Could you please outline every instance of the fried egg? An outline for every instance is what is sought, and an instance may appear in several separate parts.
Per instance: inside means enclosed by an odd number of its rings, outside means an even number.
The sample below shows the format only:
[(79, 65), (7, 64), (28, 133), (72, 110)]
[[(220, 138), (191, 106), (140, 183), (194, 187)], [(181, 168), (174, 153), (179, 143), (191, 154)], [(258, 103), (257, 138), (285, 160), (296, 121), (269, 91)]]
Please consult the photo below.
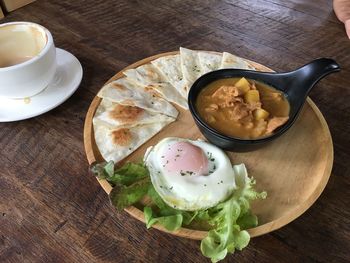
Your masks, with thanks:
[(235, 182), (235, 175), (230, 161), (226, 154), (219, 148), (206, 142), (170, 137), (162, 140), (157, 144), (149, 148), (146, 153), (144, 159), (145, 164), (149, 170), (152, 183), (155, 189), (164, 201), (170, 206), (176, 209), (191, 211), (212, 207), (228, 198), (236, 187)]

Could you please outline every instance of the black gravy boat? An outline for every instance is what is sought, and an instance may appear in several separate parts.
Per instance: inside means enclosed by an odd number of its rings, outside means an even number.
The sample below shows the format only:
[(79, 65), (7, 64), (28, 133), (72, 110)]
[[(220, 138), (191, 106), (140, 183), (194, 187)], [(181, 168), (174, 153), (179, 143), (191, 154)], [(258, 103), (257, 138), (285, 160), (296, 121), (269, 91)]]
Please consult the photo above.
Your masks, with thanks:
[[(225, 150), (240, 152), (251, 151), (261, 147), (280, 136), (290, 128), (296, 120), (306, 100), (308, 94), (317, 82), (329, 74), (340, 70), (339, 66), (333, 59), (325, 58), (319, 58), (293, 71), (284, 73), (279, 73), (261, 72), (248, 70), (232, 69), (223, 69), (207, 73), (195, 81), (190, 90), (188, 97), (189, 109), (198, 127), (205, 137), (212, 143)], [(196, 109), (195, 102), (200, 91), (210, 83), (216, 80), (230, 77), (244, 77), (262, 82), (271, 86), (278, 90), (282, 91), (289, 102), (290, 108), (289, 120), (283, 125), (279, 127), (269, 136), (256, 139), (241, 139), (224, 135), (220, 133), (208, 125), (199, 115)]]

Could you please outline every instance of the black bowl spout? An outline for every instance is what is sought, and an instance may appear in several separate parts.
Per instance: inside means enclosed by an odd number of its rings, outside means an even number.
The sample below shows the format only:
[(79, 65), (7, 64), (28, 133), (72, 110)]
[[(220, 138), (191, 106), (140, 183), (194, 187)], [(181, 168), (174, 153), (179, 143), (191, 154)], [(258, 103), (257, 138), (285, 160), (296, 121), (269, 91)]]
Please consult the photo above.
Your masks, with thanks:
[(270, 82), (274, 87), (284, 92), (287, 96), (289, 102), (291, 106), (291, 110), (290, 117), (292, 118), (298, 114), (302, 107), (308, 95), (311, 90), (317, 83), (319, 81), (327, 75), (340, 70), (339, 65), (332, 59), (325, 58), (321, 58), (313, 61), (291, 72), (275, 74), (275, 78), (271, 79)]
[(274, 74), (280, 76), (281, 79), (279, 83), (277, 83), (281, 90), (290, 95), (295, 93), (300, 94), (307, 95), (308, 93), (316, 83), (327, 75), (331, 73), (339, 71), (340, 69), (339, 65), (332, 59), (326, 58), (319, 58), (293, 71), (285, 73), (280, 73)]
[[(325, 58), (319, 58), (291, 72), (280, 73), (260, 72), (248, 70), (232, 69), (223, 69), (207, 73), (195, 81), (190, 90), (188, 98), (189, 108), (194, 119), (197, 125), (203, 134), (209, 141), (223, 149), (233, 151), (250, 151), (261, 147), (278, 137), (288, 130), (294, 123), (302, 107), (306, 100), (308, 94), (318, 81), (329, 74), (340, 70), (339, 66), (333, 59)], [(228, 136), (221, 134), (206, 123), (198, 113), (195, 105), (199, 92), (210, 83), (219, 79), (227, 78), (244, 77), (265, 83), (283, 92), (290, 105), (289, 121), (275, 130), (273, 134), (267, 137), (255, 139), (241, 139)]]

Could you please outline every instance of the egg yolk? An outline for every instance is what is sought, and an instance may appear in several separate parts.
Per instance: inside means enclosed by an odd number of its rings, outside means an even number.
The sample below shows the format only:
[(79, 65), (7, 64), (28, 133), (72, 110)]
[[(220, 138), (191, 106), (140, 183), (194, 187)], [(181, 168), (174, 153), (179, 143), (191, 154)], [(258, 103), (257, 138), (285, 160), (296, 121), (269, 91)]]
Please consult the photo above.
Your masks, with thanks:
[(161, 156), (161, 164), (168, 172), (173, 173), (179, 173), (182, 175), (207, 175), (209, 170), (208, 165), (208, 161), (207, 157), (201, 148), (188, 142), (178, 142), (169, 144), (165, 147)]

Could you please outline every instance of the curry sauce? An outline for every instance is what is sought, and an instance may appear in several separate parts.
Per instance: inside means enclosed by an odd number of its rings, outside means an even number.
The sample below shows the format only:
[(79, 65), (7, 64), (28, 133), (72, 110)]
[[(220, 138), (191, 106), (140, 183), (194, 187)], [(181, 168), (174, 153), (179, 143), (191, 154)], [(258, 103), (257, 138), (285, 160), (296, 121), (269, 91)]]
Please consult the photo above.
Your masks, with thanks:
[(244, 139), (255, 139), (269, 135), (278, 127), (286, 123), (289, 117), (290, 105), (283, 93), (263, 83), (243, 78), (228, 78), (215, 81), (211, 83), (202, 90), (197, 97), (196, 106), (198, 112), (208, 125), (224, 135)]

